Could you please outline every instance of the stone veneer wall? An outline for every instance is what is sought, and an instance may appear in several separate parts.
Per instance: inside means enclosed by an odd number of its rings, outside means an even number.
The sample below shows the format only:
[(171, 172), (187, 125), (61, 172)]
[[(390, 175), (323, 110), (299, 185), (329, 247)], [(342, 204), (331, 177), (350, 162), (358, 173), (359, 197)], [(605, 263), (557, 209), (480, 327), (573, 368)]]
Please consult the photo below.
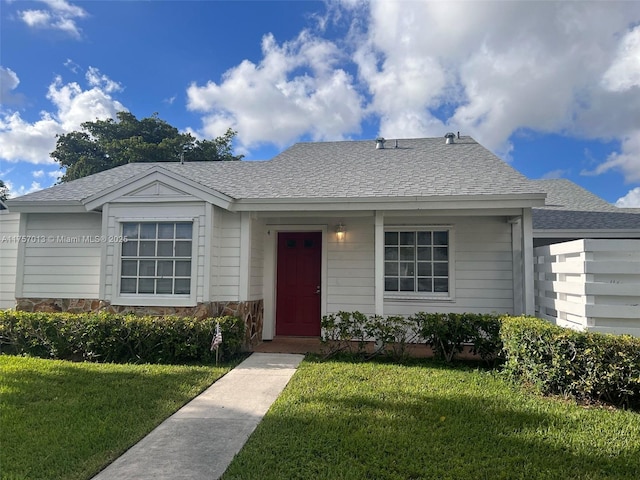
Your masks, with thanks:
[(112, 305), (107, 301), (91, 299), (44, 298), (17, 298), (16, 310), (31, 312), (66, 312), (73, 313), (96, 312), (106, 312), (120, 314), (127, 314), (131, 313), (139, 315), (162, 316), (166, 315), (185, 316), (200, 318), (223, 316), (233, 316), (243, 319), (245, 324), (245, 347), (250, 350), (262, 341), (264, 304), (262, 299), (253, 301), (240, 302), (236, 301), (199, 303), (194, 307), (127, 306)]

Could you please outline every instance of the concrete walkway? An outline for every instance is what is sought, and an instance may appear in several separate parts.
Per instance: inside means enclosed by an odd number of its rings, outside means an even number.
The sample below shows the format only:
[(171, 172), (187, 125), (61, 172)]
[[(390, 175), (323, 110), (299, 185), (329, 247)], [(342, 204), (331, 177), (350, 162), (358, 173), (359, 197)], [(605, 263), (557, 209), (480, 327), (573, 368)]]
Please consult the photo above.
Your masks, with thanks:
[(296, 354), (268, 353), (253, 353), (252, 355), (165, 421), (96, 476), (93, 480), (151, 480), (172, 479), (207, 480), (218, 479), (224, 472), (233, 458), (240, 450), (259, 422), (289, 381), (304, 356)]

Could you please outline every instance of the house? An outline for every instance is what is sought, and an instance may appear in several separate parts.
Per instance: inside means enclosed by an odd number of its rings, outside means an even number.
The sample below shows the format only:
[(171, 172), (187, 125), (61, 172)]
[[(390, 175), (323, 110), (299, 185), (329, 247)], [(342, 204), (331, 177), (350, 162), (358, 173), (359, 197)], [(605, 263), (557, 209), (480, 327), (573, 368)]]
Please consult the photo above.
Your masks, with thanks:
[(533, 209), (533, 225), (534, 247), (585, 238), (598, 239), (640, 239), (640, 209), (627, 209), (619, 208), (607, 202), (594, 194), (566, 179), (534, 180), (532, 181), (547, 193), (546, 203), (544, 207), (537, 207)]
[(421, 311), (527, 313), (534, 313), (533, 260), (534, 227), (537, 209), (545, 209), (546, 185), (529, 180), (471, 138), (449, 135), (445, 138), (298, 143), (266, 162), (134, 163), (10, 200), (8, 205), (12, 215), (19, 214), (14, 242), (2, 242), (2, 256), (10, 256), (8, 248), (16, 248), (15, 292), (2, 291), (2, 307), (16, 305), (17, 309), (78, 311), (101, 310), (157, 314), (168, 313), (198, 315), (234, 314), (243, 317), (248, 328), (248, 342), (255, 343), (278, 335), (319, 336), (321, 315), (343, 310), (382, 315), (409, 314)]
[(546, 206), (533, 208), (535, 315), (561, 326), (604, 333), (640, 335), (640, 209), (626, 209), (618, 208), (567, 180), (534, 180), (547, 194)]
[(18, 239), (20, 214), (16, 213), (10, 212), (4, 202), (0, 199), (0, 309), (10, 308), (15, 306), (15, 289), (18, 242), (11, 240)]

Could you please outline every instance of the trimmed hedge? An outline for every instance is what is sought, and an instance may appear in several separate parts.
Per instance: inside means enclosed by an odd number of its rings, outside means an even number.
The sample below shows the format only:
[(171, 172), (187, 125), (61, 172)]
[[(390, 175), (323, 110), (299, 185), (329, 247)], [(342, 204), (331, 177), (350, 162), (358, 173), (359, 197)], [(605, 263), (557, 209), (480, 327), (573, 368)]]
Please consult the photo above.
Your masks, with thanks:
[(467, 346), (482, 359), (495, 365), (504, 362), (503, 370), (506, 375), (524, 384), (533, 386), (543, 394), (559, 394), (585, 401), (594, 401), (635, 408), (640, 408), (640, 338), (624, 335), (608, 335), (592, 332), (580, 332), (556, 326), (546, 321), (532, 317), (514, 317), (465, 313), (461, 314), (426, 313), (420, 312), (407, 318), (395, 316), (386, 317), (367, 316), (358, 312), (340, 312), (335, 315), (327, 315), (322, 320), (322, 341), (328, 348), (327, 356), (340, 352), (363, 355), (367, 340), (375, 342), (377, 348), (373, 355), (385, 354), (399, 360), (405, 356), (407, 343), (424, 342), (432, 348), (435, 357), (450, 362)]
[(69, 313), (33, 313), (9, 310), (0, 312), (0, 351), (11, 354), (28, 355), (45, 358), (123, 363), (211, 363), (215, 361), (215, 352), (210, 349), (217, 322), (221, 327), (223, 342), (219, 349), (219, 358), (227, 360), (241, 353), (244, 337), (244, 323), (236, 317), (225, 317), (201, 319), (173, 316), (159, 317), (94, 313), (73, 314)]
[(624, 335), (607, 335), (594, 332), (580, 332), (556, 326), (540, 319), (528, 317), (505, 317), (502, 321), (501, 335), (506, 359), (504, 370), (510, 376), (533, 386), (542, 393), (564, 395), (587, 401), (602, 401), (616, 405), (627, 406), (635, 408), (640, 407), (640, 338)]

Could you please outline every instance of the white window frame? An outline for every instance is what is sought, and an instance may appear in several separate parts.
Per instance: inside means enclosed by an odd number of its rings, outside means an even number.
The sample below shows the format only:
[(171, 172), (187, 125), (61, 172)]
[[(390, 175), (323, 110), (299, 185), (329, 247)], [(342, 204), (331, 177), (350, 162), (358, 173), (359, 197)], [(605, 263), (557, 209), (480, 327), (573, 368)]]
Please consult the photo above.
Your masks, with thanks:
[[(122, 269), (122, 244), (115, 248), (114, 257), (114, 305), (141, 306), (168, 306), (183, 307), (196, 305), (197, 279), (198, 247), (198, 219), (193, 217), (173, 217), (169, 218), (116, 218), (116, 229), (122, 237), (124, 223), (192, 223), (191, 254), (190, 294), (137, 294), (121, 293)], [(173, 259), (176, 257), (167, 257)]]
[[(417, 300), (440, 301), (453, 301), (455, 298), (455, 278), (454, 274), (455, 270), (455, 232), (452, 225), (384, 225), (384, 231), (385, 237), (387, 232), (412, 232), (416, 234), (420, 232), (439, 232), (446, 231), (448, 235), (448, 292), (421, 292), (416, 290), (412, 291), (387, 291), (384, 285), (386, 275), (384, 271), (382, 272), (383, 280), (384, 299), (393, 300)], [(383, 253), (386, 246), (386, 238), (383, 238)], [(417, 258), (413, 258), (416, 265), (416, 282), (417, 280)], [(385, 269), (385, 260), (383, 257), (382, 264), (382, 268)], [(417, 289), (417, 283), (413, 286)]]

